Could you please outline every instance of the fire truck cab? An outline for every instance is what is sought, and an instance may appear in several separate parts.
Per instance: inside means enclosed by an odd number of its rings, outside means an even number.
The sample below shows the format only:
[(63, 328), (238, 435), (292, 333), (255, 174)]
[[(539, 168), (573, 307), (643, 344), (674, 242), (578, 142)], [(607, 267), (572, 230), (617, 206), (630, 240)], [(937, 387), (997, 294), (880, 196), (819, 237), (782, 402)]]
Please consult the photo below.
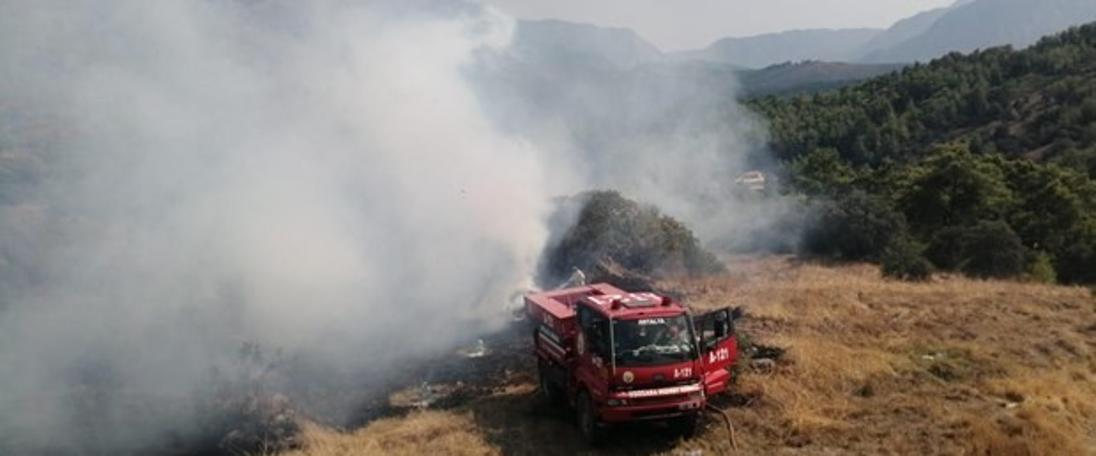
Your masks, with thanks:
[(709, 397), (725, 390), (731, 379), (730, 369), (737, 356), (737, 342), (734, 331), (734, 320), (741, 316), (741, 310), (726, 308), (697, 315), (671, 298), (648, 292), (628, 293), (605, 283), (525, 295), (526, 312), (534, 324), (533, 334), (541, 392), (550, 402), (567, 402), (575, 407), (579, 429), (588, 440), (596, 441), (606, 425), (635, 420), (668, 420), (683, 433), (691, 434)]

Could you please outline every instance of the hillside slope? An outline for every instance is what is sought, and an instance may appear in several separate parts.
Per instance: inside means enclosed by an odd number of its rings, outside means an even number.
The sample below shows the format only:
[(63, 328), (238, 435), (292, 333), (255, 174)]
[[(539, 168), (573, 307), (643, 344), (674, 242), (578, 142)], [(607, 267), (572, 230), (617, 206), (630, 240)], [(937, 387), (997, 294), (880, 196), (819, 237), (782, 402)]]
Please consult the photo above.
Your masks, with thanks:
[[(959, 454), (1086, 454), (1096, 451), (1096, 302), (1085, 288), (971, 280), (941, 275), (933, 283), (913, 284), (880, 280), (877, 268), (863, 265), (825, 266), (784, 258), (736, 258), (729, 263), (730, 275), (663, 283), (685, 294), (694, 307), (704, 309), (733, 304), (746, 306), (749, 316), (739, 331), (751, 340), (789, 349), (772, 371), (744, 368), (729, 398), (719, 402), (735, 422), (738, 454)], [(287, 455), (312, 456), (382, 452), (389, 454), (678, 454), (686, 450), (703, 450), (705, 455), (732, 453), (726, 429), (712, 419), (694, 440), (678, 440), (656, 425), (618, 429), (596, 453), (579, 442), (569, 413), (545, 411), (536, 399), (532, 365), (516, 359), (491, 380), (497, 386), (471, 394), (458, 394), (422, 411), (406, 406), (361, 428), (342, 432), (314, 424), (307, 430), (304, 448)], [(522, 332), (512, 343), (498, 346), (500, 362), (521, 354), (527, 339)], [(400, 404), (405, 391), (393, 393), (389, 403)], [(472, 375), (464, 379), (465, 391), (478, 380)]]
[(930, 29), (937, 20), (949, 12), (952, 7), (946, 7), (925, 11), (899, 21), (874, 37), (859, 52), (863, 55), (857, 60), (869, 62), (883, 62), (892, 61), (885, 51), (920, 36)]
[(758, 70), (739, 70), (737, 75), (741, 88), (740, 98), (746, 98), (770, 95), (785, 95), (815, 92), (842, 87), (901, 69), (904, 65), (888, 64), (857, 64), (837, 62), (807, 61), (795, 63), (787, 63), (775, 65)]

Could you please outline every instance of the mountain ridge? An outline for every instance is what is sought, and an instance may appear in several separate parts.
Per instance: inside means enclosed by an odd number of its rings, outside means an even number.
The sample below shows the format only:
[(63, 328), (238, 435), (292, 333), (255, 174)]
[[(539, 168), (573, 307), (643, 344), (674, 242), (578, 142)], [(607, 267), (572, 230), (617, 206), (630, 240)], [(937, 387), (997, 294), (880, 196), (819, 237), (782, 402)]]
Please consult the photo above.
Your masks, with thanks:
[(664, 60), (663, 52), (631, 29), (618, 27), (604, 27), (596, 25), (551, 19), (540, 20), (519, 20), (513, 40), (513, 46), (519, 52), (540, 52), (544, 58), (555, 59), (579, 57), (585, 59), (600, 58), (617, 67), (628, 68), (644, 63)]
[(1096, 2), (1089, 0), (960, 0), (949, 6), (924, 11), (898, 21), (885, 29), (814, 29), (769, 33), (753, 36), (720, 38), (705, 48), (668, 53), (672, 58), (706, 60), (739, 65), (758, 69), (783, 62), (813, 60), (859, 63), (903, 63), (924, 62), (951, 52), (968, 52), (978, 49), (1009, 45), (1018, 48), (1030, 46), (1044, 36), (1096, 20)]
[(882, 58), (894, 62), (927, 61), (951, 52), (968, 52), (978, 49), (1008, 45), (1017, 48), (1025, 48), (1035, 43), (1044, 36), (1065, 30), (1070, 27), (1096, 20), (1096, 2), (1089, 0), (976, 0), (952, 6), (921, 34), (892, 47), (869, 55), (865, 60), (878, 61)]
[(728, 37), (719, 39), (703, 49), (670, 53), (674, 58), (704, 60), (738, 65), (758, 69), (790, 61), (820, 60), (825, 61), (846, 61), (854, 59), (856, 50), (866, 45), (884, 30), (869, 28), (855, 29), (808, 29), (794, 30), (743, 37)]

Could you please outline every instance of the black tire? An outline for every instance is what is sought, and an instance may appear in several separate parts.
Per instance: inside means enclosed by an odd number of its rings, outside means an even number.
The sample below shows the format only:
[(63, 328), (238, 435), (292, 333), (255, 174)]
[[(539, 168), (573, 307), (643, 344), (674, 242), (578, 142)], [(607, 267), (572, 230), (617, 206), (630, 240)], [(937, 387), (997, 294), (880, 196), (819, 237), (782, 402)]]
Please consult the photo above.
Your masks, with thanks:
[(699, 429), (700, 419), (700, 414), (688, 414), (683, 416), (673, 419), (670, 424), (674, 432), (687, 439), (694, 437)]
[(559, 386), (552, 382), (549, 372), (550, 367), (548, 367), (545, 361), (541, 360), (538, 363), (538, 373), (539, 381), (538, 385), (539, 393), (544, 402), (550, 406), (560, 406), (563, 402), (563, 395)]
[(577, 425), (582, 436), (586, 443), (593, 446), (599, 444), (603, 439), (604, 430), (602, 429), (595, 412), (594, 404), (587, 391), (581, 391), (577, 397), (576, 408)]

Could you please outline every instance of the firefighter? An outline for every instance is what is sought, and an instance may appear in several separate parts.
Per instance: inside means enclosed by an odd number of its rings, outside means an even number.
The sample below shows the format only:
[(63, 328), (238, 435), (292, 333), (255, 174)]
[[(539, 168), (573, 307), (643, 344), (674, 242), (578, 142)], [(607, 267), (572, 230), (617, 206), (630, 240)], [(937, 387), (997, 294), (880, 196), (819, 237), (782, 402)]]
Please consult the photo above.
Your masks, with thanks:
[(574, 266), (572, 274), (568, 280), (562, 284), (559, 288), (567, 288), (584, 286), (587, 284), (586, 280), (586, 276), (582, 270)]

